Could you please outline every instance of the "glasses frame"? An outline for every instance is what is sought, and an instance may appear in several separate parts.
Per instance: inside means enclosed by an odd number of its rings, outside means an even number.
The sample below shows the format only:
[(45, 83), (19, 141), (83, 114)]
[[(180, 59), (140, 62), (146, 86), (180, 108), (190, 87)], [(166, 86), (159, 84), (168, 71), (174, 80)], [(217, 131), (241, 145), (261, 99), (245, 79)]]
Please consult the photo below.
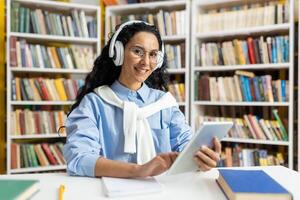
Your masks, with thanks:
[[(163, 60), (163, 52), (159, 50), (155, 50), (147, 51), (142, 47), (138, 46), (131, 46), (133, 47), (129, 47), (129, 50), (132, 55), (137, 58), (141, 59), (145, 59), (145, 57), (148, 53), (148, 57), (151, 64), (156, 65)], [(151, 59), (150, 53), (154, 51), (157, 52), (157, 56), (155, 60)], [(139, 49), (143, 51), (143, 55), (137, 55), (134, 51), (134, 49)]]

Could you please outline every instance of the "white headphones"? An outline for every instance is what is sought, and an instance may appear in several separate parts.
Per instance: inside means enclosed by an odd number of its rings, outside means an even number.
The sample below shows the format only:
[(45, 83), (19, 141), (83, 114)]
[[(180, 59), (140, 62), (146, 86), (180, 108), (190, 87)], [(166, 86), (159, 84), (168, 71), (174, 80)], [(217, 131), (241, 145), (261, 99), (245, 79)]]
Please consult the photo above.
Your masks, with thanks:
[[(133, 21), (129, 21), (122, 24), (114, 34), (111, 40), (111, 42), (109, 48), (109, 57), (112, 58), (113, 61), (116, 66), (119, 66), (123, 64), (124, 58), (124, 46), (122, 42), (117, 40), (117, 38), (119, 34), (125, 26), (131, 25), (137, 23), (143, 23), (148, 25), (152, 25), (148, 23), (143, 21), (135, 20), (131, 20)], [(155, 69), (159, 68), (162, 66), (164, 59), (160, 59), (157, 64), (156, 68)], [(164, 57), (164, 44), (162, 42), (161, 50)]]

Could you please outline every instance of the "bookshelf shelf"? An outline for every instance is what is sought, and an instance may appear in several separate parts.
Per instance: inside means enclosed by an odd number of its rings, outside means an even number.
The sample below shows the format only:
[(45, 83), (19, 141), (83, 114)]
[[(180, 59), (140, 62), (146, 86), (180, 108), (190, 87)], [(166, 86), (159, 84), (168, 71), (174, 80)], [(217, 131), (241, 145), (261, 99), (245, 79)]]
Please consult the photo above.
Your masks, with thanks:
[[(78, 89), (82, 84), (85, 77), (92, 67), (94, 56), (99, 55), (101, 48), (101, 40), (100, 36), (101, 30), (100, 18), (101, 14), (100, 7), (80, 4), (45, 0), (6, 0), (6, 24), (11, 24), (7, 28), (6, 58), (7, 62), (6, 68), (7, 104), (7, 151), (6, 162), (8, 174), (17, 173), (28, 173), (35, 172), (65, 170), (66, 166), (62, 153), (62, 146), (67, 136), (55, 133), (58, 128), (63, 125), (69, 108), (74, 102)], [(45, 153), (44, 159), (38, 156)], [(48, 166), (47, 161), (51, 164), (61, 164)], [(40, 167), (45, 165), (48, 167)]]
[(50, 41), (59, 42), (69, 43), (84, 44), (96, 44), (98, 43), (98, 39), (96, 38), (90, 38), (76, 37), (72, 37), (53, 35), (45, 35), (30, 33), (21, 33), (13, 32), (12, 31), (11, 36), (15, 36), (15, 37), (27, 39), (28, 41), (41, 42), (52, 42)]
[(168, 73), (173, 74), (182, 74), (186, 73), (187, 70), (185, 68), (179, 69), (174, 69), (168, 68), (167, 71)]
[(250, 70), (248, 69), (255, 70), (261, 70), (272, 69), (276, 70), (281, 69), (289, 69), (290, 65), (290, 63), (277, 63), (273, 64), (261, 64), (243, 65), (236, 65), (212, 66), (195, 66), (195, 71), (204, 71), (202, 72), (209, 71), (207, 72), (214, 71), (225, 71), (244, 70)]
[[(143, 3), (108, 6), (106, 7), (105, 18), (106, 23), (105, 26), (105, 35), (109, 35), (109, 33), (114, 31), (115, 26), (123, 20), (128, 21), (127, 17), (130, 16), (130, 19), (143, 20), (155, 24), (161, 33), (163, 41), (165, 45), (165, 50), (166, 54), (172, 50), (177, 50), (172, 52), (175, 59), (175, 53), (179, 49), (180, 56), (186, 59), (180, 59), (181, 63), (174, 59), (172, 64), (177, 67), (169, 68), (168, 67), (167, 72), (170, 76), (171, 83), (169, 86), (170, 90), (180, 90), (172, 93), (178, 101), (180, 106), (184, 106), (184, 114), (189, 122), (189, 87), (190, 81), (189, 76), (190, 62), (189, 64), (190, 52), (190, 34), (189, 36), (190, 25), (189, 21), (190, 17), (190, 1), (179, 0), (177, 1), (159, 1)], [(184, 83), (184, 95), (180, 95), (183, 90), (177, 88)], [(166, 23), (165, 16), (169, 16), (170, 24)], [(154, 22), (149, 21), (150, 16), (153, 16)], [(164, 35), (162, 34), (162, 30), (166, 30)], [(168, 44), (171, 50), (167, 51)], [(105, 42), (107, 42), (109, 38), (105, 38)], [(180, 102), (182, 98), (185, 102)], [(171, 15), (176, 16), (174, 19)]]
[(229, 6), (236, 5), (236, 3), (239, 3), (245, 1), (243, 0), (222, 0), (206, 1), (200, 1), (202, 0), (195, 2), (194, 6), (195, 6), (203, 8), (213, 8), (225, 6)]
[(185, 102), (178, 102), (178, 105), (181, 106), (187, 106), (187, 103)]
[(90, 72), (89, 70), (73, 69), (64, 69), (46, 68), (36, 68), (18, 67), (11, 67), (11, 71), (14, 72), (19, 73), (23, 72), (38, 73), (46, 73), (69, 74), (86, 74)]
[[(226, 145), (232, 146), (240, 143), (251, 148), (259, 147), (268, 149), (271, 144), (273, 156), (279, 152), (285, 154), (285, 163), (289, 168), (293, 168), (294, 159), (293, 136), (293, 116), (294, 104), (293, 100), (294, 64), (293, 60), (294, 54), (294, 0), (288, 0), (279, 5), (271, 4), (267, 1), (260, 0), (251, 2), (240, 0), (198, 0), (192, 1), (191, 12), (191, 73), (190, 121), (194, 131), (199, 127), (201, 122), (206, 119), (233, 120), (240, 127), (246, 128), (249, 132), (248, 125), (255, 125), (255, 130), (253, 129), (251, 134), (259, 132), (258, 127), (264, 128), (262, 134), (266, 134), (271, 128), (275, 131), (275, 126), (264, 124), (263, 120), (275, 120), (274, 110), (279, 110), (278, 115), (283, 121), (288, 136), (287, 141), (260, 140), (235, 138), (225, 138)], [(270, 95), (262, 101), (252, 101), (260, 98), (247, 98), (251, 95), (257, 97), (261, 94), (265, 95), (266, 80), (262, 90), (263, 83), (256, 81), (267, 77), (271, 78), (269, 90)], [(271, 95), (276, 95), (279, 90), (284, 94), (288, 94), (288, 101), (272, 101)], [(253, 72), (253, 76), (244, 78), (234, 72), (238, 70)], [(271, 52), (273, 57), (277, 56), (276, 51), (281, 51), (286, 57), (280, 61), (271, 60)], [(286, 39), (288, 45), (277, 46), (272, 42)], [(265, 11), (274, 7), (274, 14)], [(282, 12), (277, 12), (275, 17), (275, 9), (282, 9)], [(267, 15), (271, 18), (262, 18), (258, 16)], [(239, 134), (236, 130), (230, 134)], [(255, 63), (270, 63), (271, 64), (252, 64)], [(262, 8), (260, 14), (257, 7)], [(278, 87), (274, 86), (277, 80)], [(237, 66), (230, 63), (237, 63)], [(227, 55), (232, 53), (232, 57)], [(287, 83), (287, 87), (282, 86)], [(239, 89), (244, 93), (239, 93)], [(278, 84), (280, 81), (283, 85)], [(252, 6), (254, 4), (259, 7)]]
[(13, 135), (12, 134), (11, 139), (32, 139), (45, 138), (43, 139), (52, 138), (64, 138), (67, 136), (63, 135), (59, 135), (56, 133), (52, 133), (54, 134), (41, 134), (25, 135)]
[(71, 105), (75, 102), (73, 101), (11, 101), (11, 105)]
[(11, 174), (15, 174), (26, 173), (35, 172), (52, 171), (62, 170), (66, 169), (66, 165), (56, 165), (58, 166), (53, 165), (55, 166), (39, 167), (34, 167), (18, 169), (13, 169), (11, 170)]
[(255, 144), (259, 144), (274, 145), (287, 146), (291, 143), (284, 141), (272, 141), (264, 140), (248, 139), (232, 138), (228, 138), (228, 137), (223, 139), (220, 141), (225, 142), (242, 143)]
[(209, 105), (226, 106), (271, 106), (289, 106), (289, 102), (233, 102), (209, 101), (194, 101), (194, 104), (197, 105)]
[(162, 39), (164, 42), (169, 42), (178, 41), (182, 41), (186, 39), (186, 36), (179, 35), (176, 35), (172, 36), (163, 36)]
[(185, 0), (177, 0), (175, 1), (159, 1), (143, 3), (133, 4), (120, 5), (110, 6), (108, 7), (111, 12), (115, 12), (125, 14), (125, 13), (128, 14), (136, 13), (139, 11), (151, 10), (155, 10), (161, 8), (167, 8), (171, 7), (175, 9), (180, 8), (187, 3), (186, 2)]
[(228, 37), (239, 36), (247, 36), (253, 34), (257, 34), (259, 33), (261, 35), (267, 33), (277, 33), (275, 34), (282, 33), (288, 33), (288, 32), (290, 28), (290, 24), (288, 23), (284, 24), (269, 25), (258, 27), (244, 28), (231, 30), (221, 31), (208, 32), (195, 34), (195, 37), (198, 39), (204, 40), (205, 39), (212, 39)]
[(98, 9), (97, 7), (88, 5), (74, 3), (70, 4), (71, 3), (58, 2), (46, 0), (41, 1), (39, 0), (13, 0), (22, 4), (23, 5), (35, 7), (36, 6), (43, 8), (52, 8), (56, 10), (65, 10), (76, 9), (83, 10), (87, 12), (91, 12), (93, 13), (97, 11)]

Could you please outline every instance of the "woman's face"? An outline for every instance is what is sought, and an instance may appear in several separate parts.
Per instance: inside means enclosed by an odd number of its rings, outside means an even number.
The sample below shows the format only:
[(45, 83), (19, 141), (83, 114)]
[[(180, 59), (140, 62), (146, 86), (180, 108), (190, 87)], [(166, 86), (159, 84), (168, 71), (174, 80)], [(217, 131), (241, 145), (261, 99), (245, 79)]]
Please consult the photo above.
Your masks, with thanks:
[(128, 42), (125, 47), (125, 53), (124, 62), (122, 66), (121, 73), (119, 79), (119, 81), (130, 89), (137, 90), (146, 79), (151, 75), (152, 71), (156, 68), (157, 62), (157, 54), (159, 50), (159, 45), (158, 41), (156, 37), (153, 33), (145, 32), (138, 32)]

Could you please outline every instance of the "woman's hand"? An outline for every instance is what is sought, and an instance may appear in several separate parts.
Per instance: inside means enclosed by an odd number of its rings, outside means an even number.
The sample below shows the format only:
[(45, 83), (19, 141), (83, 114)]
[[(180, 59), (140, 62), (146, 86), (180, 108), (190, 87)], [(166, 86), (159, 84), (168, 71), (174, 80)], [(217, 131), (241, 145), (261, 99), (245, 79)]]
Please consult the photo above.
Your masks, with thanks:
[(220, 141), (216, 138), (213, 139), (214, 146), (214, 150), (209, 148), (205, 146), (202, 146), (201, 149), (196, 152), (194, 156), (195, 156), (195, 161), (198, 165), (199, 169), (202, 171), (207, 171), (214, 167), (216, 167), (218, 162), (220, 159), (221, 149), (221, 145)]
[(177, 158), (178, 154), (177, 152), (171, 152), (169, 153), (163, 153), (158, 155), (148, 162), (144, 164), (139, 166), (137, 170), (137, 176), (140, 177), (155, 176), (160, 174), (164, 172), (168, 169), (169, 169), (172, 164), (175, 160)]

